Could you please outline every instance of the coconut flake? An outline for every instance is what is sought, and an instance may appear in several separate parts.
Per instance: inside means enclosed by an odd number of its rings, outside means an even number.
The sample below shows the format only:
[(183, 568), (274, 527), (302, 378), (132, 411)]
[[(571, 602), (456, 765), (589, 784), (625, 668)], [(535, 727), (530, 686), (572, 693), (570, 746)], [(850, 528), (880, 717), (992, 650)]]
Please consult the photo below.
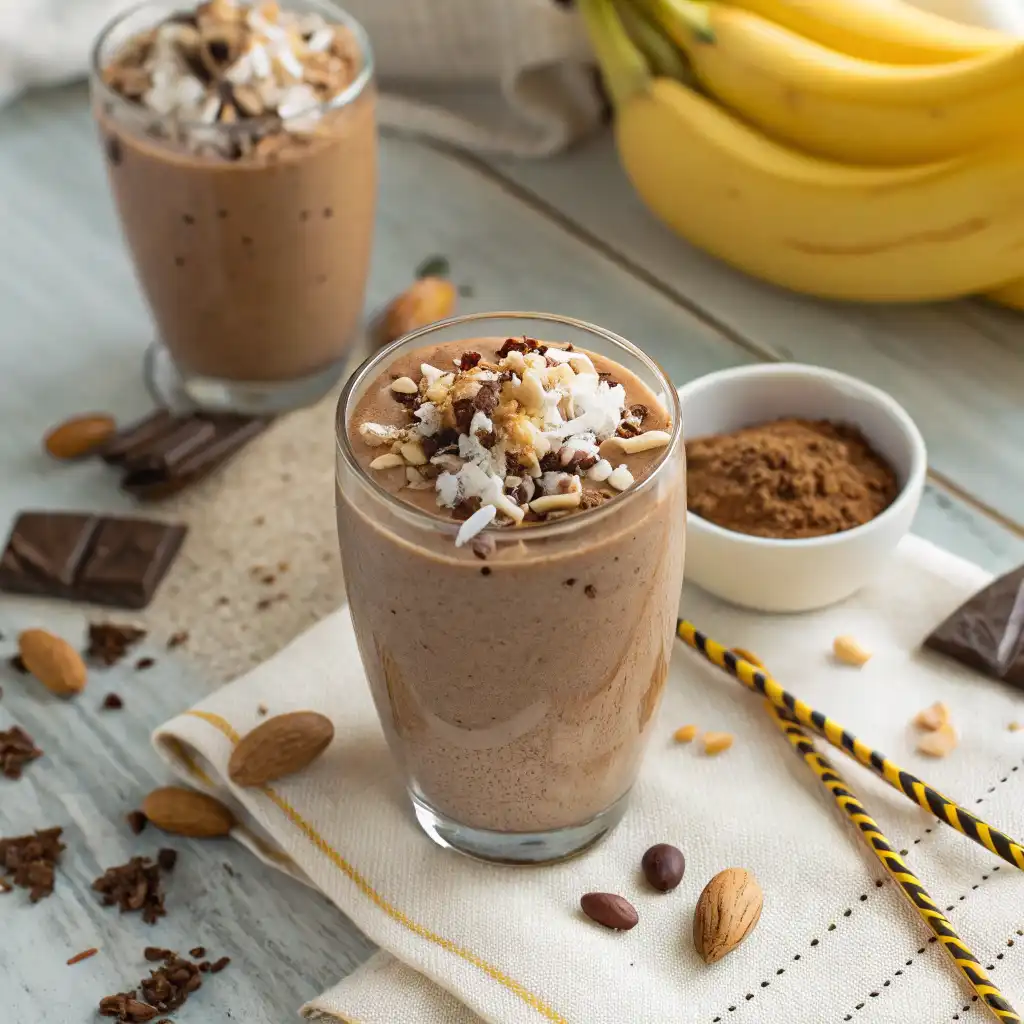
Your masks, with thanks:
[(417, 430), (421, 435), (429, 437), (438, 433), (442, 428), (442, 414), (438, 406), (432, 402), (424, 402), (414, 412), (414, 416), (421, 421), (417, 426)]
[(360, 424), (358, 430), (361, 438), (369, 447), (378, 447), (387, 443), (391, 443), (399, 439), (402, 433), (398, 428), (367, 421)]
[(463, 522), (457, 534), (455, 543), (456, 547), (461, 547), (474, 538), (494, 520), (497, 514), (497, 510), (494, 505), (484, 505)]
[(610, 486), (619, 491), (624, 491), (634, 483), (634, 478), (625, 464), (621, 464), (608, 476), (607, 481)]

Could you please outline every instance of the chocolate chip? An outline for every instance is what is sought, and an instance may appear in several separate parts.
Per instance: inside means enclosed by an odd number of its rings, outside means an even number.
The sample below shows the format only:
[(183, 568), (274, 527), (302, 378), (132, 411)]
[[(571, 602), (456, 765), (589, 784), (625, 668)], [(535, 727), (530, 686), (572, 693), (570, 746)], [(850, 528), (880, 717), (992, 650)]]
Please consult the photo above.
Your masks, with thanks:
[(147, 656), (139, 658), (135, 663), (134, 668), (138, 671), (142, 671), (151, 668), (155, 663), (155, 659)]
[(148, 820), (144, 813), (140, 810), (134, 810), (125, 815), (125, 819), (130, 829), (135, 836), (141, 834), (146, 827)]
[(160, 868), (166, 872), (170, 872), (175, 868), (178, 857), (178, 852), (171, 848), (162, 848), (158, 851), (157, 858), (157, 862)]
[(483, 383), (472, 400), (473, 408), (488, 415), (497, 407), (499, 399), (497, 383), (488, 381)]
[(577, 580), (574, 578), (567, 578), (563, 583), (564, 586), (571, 587), (575, 586)]
[(460, 358), (460, 370), (467, 371), (476, 367), (482, 358), (480, 353), (472, 351), (465, 351)]
[(452, 517), (457, 520), (463, 521), (467, 519), (483, 505), (480, 497), (474, 496), (464, 500), (454, 507), (452, 511)]
[(615, 894), (594, 892), (583, 895), (580, 901), (581, 909), (592, 920), (609, 929), (625, 931), (635, 927), (639, 919), (636, 909), (624, 898)]
[(6, 731), (0, 731), (0, 770), (7, 779), (16, 780), (21, 777), (23, 767), (30, 762), (42, 756), (43, 751), (35, 746), (33, 739), (25, 730), (17, 725)]
[(106, 710), (119, 710), (123, 708), (123, 700), (118, 694), (113, 692), (106, 695), (101, 705), (101, 709)]
[(452, 405), (452, 411), (458, 431), (462, 434), (469, 434), (472, 420), (476, 410), (474, 403), (474, 399), (464, 398), (455, 401)]
[(205, 948), (201, 946), (197, 946), (189, 951), (189, 956), (195, 959), (200, 959), (205, 957)]
[(586, 596), (591, 599), (596, 598), (597, 594), (596, 589), (593, 585), (587, 584), (584, 588), (584, 592)]
[(681, 882), (685, 869), (685, 859), (680, 850), (672, 845), (661, 843), (653, 846), (646, 851), (642, 859), (642, 870), (649, 884), (658, 891), (667, 892), (676, 888)]

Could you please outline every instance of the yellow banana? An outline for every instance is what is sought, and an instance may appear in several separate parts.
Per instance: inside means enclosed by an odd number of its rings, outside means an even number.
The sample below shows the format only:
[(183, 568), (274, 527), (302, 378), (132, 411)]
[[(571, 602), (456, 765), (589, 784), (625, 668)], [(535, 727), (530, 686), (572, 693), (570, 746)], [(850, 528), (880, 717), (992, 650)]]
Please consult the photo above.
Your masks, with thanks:
[(998, 304), (1019, 310), (1024, 310), (1024, 276), (987, 292), (984, 297)]
[(897, 165), (941, 159), (1011, 138), (1024, 138), (1024, 42), (1013, 42), (977, 57), (927, 66), (881, 64), (843, 55), (745, 10), (714, 2), (698, 3), (693, 0), (644, 0), (644, 4), (671, 38), (687, 53), (697, 78), (710, 95), (775, 138), (820, 156), (851, 163)]
[(958, 23), (899, 0), (727, 0), (734, 6), (742, 8), (832, 49), (861, 59), (896, 64), (931, 64), (962, 59), (1005, 47), (1009, 41), (1008, 37), (996, 31)]
[(616, 133), (620, 156), (629, 177), (649, 208), (685, 238), (739, 268), (781, 286), (827, 298), (894, 302), (946, 299), (989, 290), (1024, 275), (1024, 145), (903, 168), (868, 168), (829, 163), (789, 149), (768, 139), (705, 98), (669, 79), (652, 79), (607, 0), (583, 0), (582, 9), (616, 108)]

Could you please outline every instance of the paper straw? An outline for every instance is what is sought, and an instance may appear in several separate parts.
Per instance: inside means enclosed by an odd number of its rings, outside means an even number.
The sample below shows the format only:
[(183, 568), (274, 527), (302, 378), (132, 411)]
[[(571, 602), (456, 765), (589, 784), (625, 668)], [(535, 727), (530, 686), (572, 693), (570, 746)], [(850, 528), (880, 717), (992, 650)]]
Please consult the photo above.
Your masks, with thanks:
[(727, 672), (749, 689), (767, 698), (773, 706), (790, 715), (800, 724), (810, 729), (875, 773), (892, 787), (957, 831), (1019, 869), (1024, 870), (1024, 847), (1004, 833), (994, 828), (867, 745), (834, 720), (812, 708), (779, 685), (768, 673), (709, 638), (688, 621), (680, 619), (677, 623), (677, 636), (713, 664)]

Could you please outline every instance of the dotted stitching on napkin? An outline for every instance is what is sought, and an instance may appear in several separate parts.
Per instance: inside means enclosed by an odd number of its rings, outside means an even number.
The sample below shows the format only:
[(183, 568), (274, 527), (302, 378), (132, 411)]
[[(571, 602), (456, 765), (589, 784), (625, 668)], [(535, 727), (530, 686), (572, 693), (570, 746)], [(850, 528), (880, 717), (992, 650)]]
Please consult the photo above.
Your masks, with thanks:
[[(894, 978), (905, 974), (902, 967), (883, 982), (879, 989), (868, 993), (868, 999), (878, 998), (884, 989), (890, 987)], [(1012, 765), (1008, 774), (999, 779), (997, 784), (988, 788), (987, 794), (995, 792), (997, 786), (1008, 782), (1011, 774), (1019, 771), (1020, 765)], [(844, 1022), (853, 1021), (855, 1013), (867, 1007), (867, 1000), (856, 1004), (853, 1013), (848, 1013), (842, 1018)], [(911, 845), (919, 845), (924, 837), (936, 831), (932, 826), (924, 829), (923, 834), (912, 841)], [(929, 945), (937, 942), (936, 936), (930, 936), (926, 944), (917, 950), (918, 957), (925, 953)], [(982, 883), (990, 879), (990, 874), (983, 874), (979, 883), (971, 886), (972, 891), (978, 889)], [(887, 876), (873, 880), (876, 889), (883, 888)], [(854, 908), (848, 907), (842, 913), (842, 919), (848, 919), (852, 916)], [(870, 893), (861, 893), (858, 898), (858, 903), (867, 903)], [(722, 1024), (726, 1017), (720, 1014), (712, 1019), (712, 1024)], [(726, 1014), (735, 1013), (740, 1007), (737, 1003), (727, 1007)], [(820, 943), (820, 938), (814, 937), (808, 942), (809, 947), (817, 947)], [(749, 992), (744, 995), (744, 1002), (748, 1003), (755, 998), (755, 993)], [(760, 982), (760, 988), (764, 990), (770, 987), (771, 981), (766, 979)], [(837, 922), (833, 921), (827, 927), (828, 933), (837, 929)], [(785, 966), (775, 970), (775, 977), (783, 975), (786, 970)], [(792, 958), (792, 962), (801, 961), (801, 953), (795, 953)], [(904, 968), (912, 966), (915, 960), (911, 958), (904, 963)], [(900, 849), (899, 854), (905, 857), (909, 854), (909, 849)], [(994, 873), (1000, 870), (1001, 865), (995, 865), (989, 870)], [(975, 800), (976, 805), (985, 802), (983, 797)], [(946, 908), (947, 913), (955, 908), (955, 903)], [(957, 902), (965, 901), (966, 895), (959, 896)], [(1018, 930), (1017, 935), (1024, 936), (1024, 930)], [(1013, 946), (1014, 942), (1011, 938), (1007, 946)], [(1005, 954), (999, 954), (996, 959), (1001, 960)], [(968, 1005), (962, 1012), (966, 1012), (971, 1007)], [(955, 1015), (952, 1019), (959, 1020), (959, 1016)], [(936, 818), (937, 824), (942, 823)], [(992, 970), (991, 966), (985, 970)]]

